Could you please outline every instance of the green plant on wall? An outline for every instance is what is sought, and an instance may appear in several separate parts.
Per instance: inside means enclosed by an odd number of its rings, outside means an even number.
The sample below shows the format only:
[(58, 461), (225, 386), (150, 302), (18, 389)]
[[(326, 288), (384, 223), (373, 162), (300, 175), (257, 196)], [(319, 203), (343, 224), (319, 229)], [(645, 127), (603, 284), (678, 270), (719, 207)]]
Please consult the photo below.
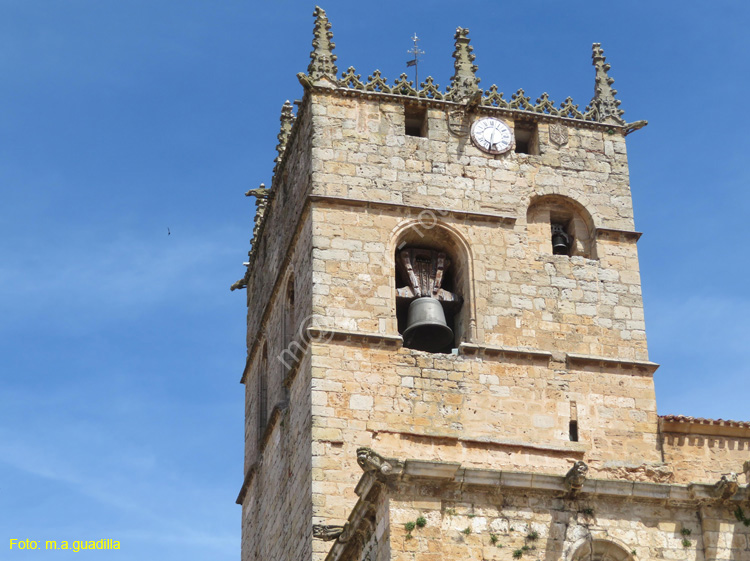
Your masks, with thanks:
[(750, 518), (747, 518), (743, 510), (740, 506), (738, 506), (734, 513), (738, 521), (743, 523), (746, 526), (750, 527)]

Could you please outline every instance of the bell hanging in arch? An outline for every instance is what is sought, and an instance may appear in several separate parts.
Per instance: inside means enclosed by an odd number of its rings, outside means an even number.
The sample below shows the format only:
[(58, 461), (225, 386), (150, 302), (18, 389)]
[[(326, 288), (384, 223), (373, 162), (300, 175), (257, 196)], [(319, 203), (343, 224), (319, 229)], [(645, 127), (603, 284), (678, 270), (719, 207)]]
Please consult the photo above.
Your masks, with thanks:
[(453, 332), (447, 324), (443, 307), (437, 299), (430, 297), (420, 297), (410, 303), (407, 316), (407, 326), (403, 333), (404, 347), (430, 352), (438, 352), (446, 349), (452, 342), (454, 338)]
[(558, 224), (551, 224), (552, 234), (552, 242), (553, 254), (558, 255), (569, 255), (571, 244), (571, 238), (565, 231), (563, 226)]

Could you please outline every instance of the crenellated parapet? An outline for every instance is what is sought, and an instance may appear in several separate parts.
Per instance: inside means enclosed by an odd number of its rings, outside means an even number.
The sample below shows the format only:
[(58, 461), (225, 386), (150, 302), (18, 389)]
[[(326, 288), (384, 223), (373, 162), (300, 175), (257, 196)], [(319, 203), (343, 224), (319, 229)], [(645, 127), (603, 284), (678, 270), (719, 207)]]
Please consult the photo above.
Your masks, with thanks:
[(361, 95), (371, 98), (378, 96), (395, 96), (423, 102), (441, 102), (447, 105), (490, 108), (513, 112), (528, 112), (530, 118), (549, 117), (579, 121), (583, 124), (600, 124), (613, 129), (620, 128), (625, 135), (646, 125), (645, 121), (628, 124), (622, 118), (624, 111), (619, 108), (621, 101), (615, 98), (617, 91), (612, 88), (613, 80), (608, 74), (611, 67), (607, 64), (600, 43), (593, 43), (593, 63), (595, 67), (595, 93), (590, 103), (583, 109), (568, 96), (558, 107), (545, 91), (534, 102), (521, 88), (507, 97), (494, 84), (484, 91), (479, 87), (480, 79), (476, 74), (478, 69), (468, 35), (470, 30), (458, 27), (455, 34), (454, 73), (447, 89), (442, 91), (431, 76), (416, 85), (404, 72), (390, 85), (377, 69), (364, 82), (354, 67), (350, 67), (338, 77), (336, 73), (331, 27), (324, 10), (318, 7), (314, 13), (316, 17), (313, 44), (314, 48), (307, 74), (299, 73), (298, 78), (306, 90), (321, 88), (343, 95)]

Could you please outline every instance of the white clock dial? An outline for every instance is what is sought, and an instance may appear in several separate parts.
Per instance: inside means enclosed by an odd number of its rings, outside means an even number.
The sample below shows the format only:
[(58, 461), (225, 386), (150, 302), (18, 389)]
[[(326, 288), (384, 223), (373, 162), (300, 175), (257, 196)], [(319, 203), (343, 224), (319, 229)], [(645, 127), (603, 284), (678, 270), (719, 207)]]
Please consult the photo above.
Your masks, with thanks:
[(476, 146), (482, 150), (494, 154), (499, 154), (509, 151), (513, 145), (514, 139), (511, 129), (502, 121), (498, 119), (489, 117), (485, 117), (475, 121), (471, 128), (471, 137)]

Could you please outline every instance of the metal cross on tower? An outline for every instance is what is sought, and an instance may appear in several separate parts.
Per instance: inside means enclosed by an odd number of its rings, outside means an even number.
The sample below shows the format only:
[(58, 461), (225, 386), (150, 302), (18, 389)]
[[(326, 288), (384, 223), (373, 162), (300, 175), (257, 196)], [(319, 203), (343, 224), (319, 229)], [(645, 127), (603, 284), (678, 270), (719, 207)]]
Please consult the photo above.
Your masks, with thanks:
[(418, 72), (418, 67), (419, 55), (425, 54), (425, 52), (418, 48), (418, 38), (416, 32), (412, 38), (414, 44), (412, 48), (406, 52), (413, 55), (413, 59), (407, 61), (407, 67), (414, 66), (415, 70), (415, 87), (418, 91), (419, 87)]

